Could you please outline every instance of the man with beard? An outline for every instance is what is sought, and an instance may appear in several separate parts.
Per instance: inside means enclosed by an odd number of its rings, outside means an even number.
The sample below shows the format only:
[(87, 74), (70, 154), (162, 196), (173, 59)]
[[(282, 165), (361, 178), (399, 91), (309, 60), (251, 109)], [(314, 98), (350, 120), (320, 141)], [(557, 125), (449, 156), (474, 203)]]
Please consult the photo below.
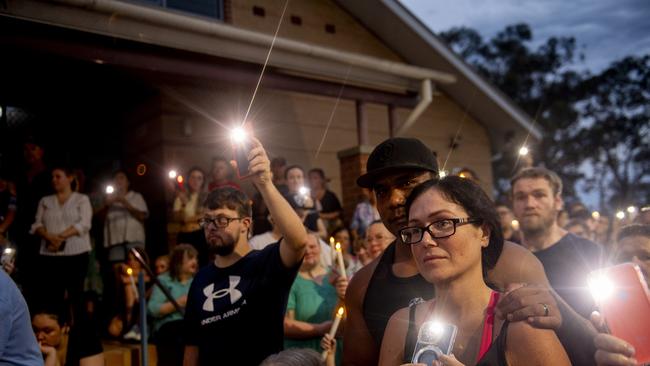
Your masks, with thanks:
[[(406, 225), (405, 201), (413, 189), (422, 182), (438, 177), (438, 166), (435, 154), (419, 140), (412, 138), (390, 138), (377, 146), (370, 155), (367, 164), (367, 173), (358, 178), (357, 182), (359, 186), (373, 190), (377, 200), (377, 208), (382, 221), (391, 233), (397, 237), (385, 250), (382, 255), (361, 269), (351, 280), (346, 293), (347, 322), (344, 331), (344, 339), (353, 340), (354, 347), (344, 346), (343, 365), (376, 365), (379, 357), (379, 350), (387, 323), (393, 313), (418, 298), (430, 297), (432, 286), (419, 273), (411, 252), (411, 248), (400, 241), (398, 231)], [(494, 268), (487, 273), (487, 279), (495, 288), (511, 290), (497, 306), (497, 314), (511, 321), (525, 320), (540, 328), (562, 329), (566, 323), (574, 324), (573, 332), (569, 331), (563, 336), (558, 329), (558, 334), (574, 364), (589, 364), (595, 351), (591, 342), (595, 333), (584, 329), (585, 323), (576, 324), (570, 319), (562, 319), (574, 315), (563, 311), (568, 307), (563, 303), (559, 309), (554, 297), (548, 290), (548, 283), (541, 263), (525, 248), (510, 242), (505, 242), (502, 252)], [(563, 338), (587, 341), (571, 347), (567, 346)], [(527, 286), (513, 285), (526, 282)]]
[(209, 194), (205, 204), (206, 210), (201, 221), (209, 248), (216, 256), (214, 262), (203, 268), (195, 277), (188, 294), (185, 321), (186, 331), (184, 365), (257, 365), (268, 356), (283, 350), (283, 322), (289, 292), (303, 257), (308, 237), (300, 219), (272, 182), (269, 159), (262, 145), (257, 139), (251, 138), (252, 148), (248, 156), (251, 179), (261, 195), (283, 237), (278, 243), (272, 244), (261, 250), (252, 250), (248, 241), (248, 234), (251, 228), (251, 206), (249, 198), (239, 190), (229, 187), (219, 188)]
[(516, 218), (519, 222), (522, 235), (522, 245), (532, 251), (543, 265), (551, 285), (562, 298), (577, 312), (584, 317), (588, 319), (595, 305), (586, 285), (589, 272), (599, 267), (602, 259), (602, 250), (599, 245), (587, 239), (569, 233), (557, 224), (557, 214), (563, 208), (562, 191), (562, 183), (559, 177), (553, 172), (544, 168), (537, 167), (525, 169), (516, 174), (511, 180), (513, 209)]

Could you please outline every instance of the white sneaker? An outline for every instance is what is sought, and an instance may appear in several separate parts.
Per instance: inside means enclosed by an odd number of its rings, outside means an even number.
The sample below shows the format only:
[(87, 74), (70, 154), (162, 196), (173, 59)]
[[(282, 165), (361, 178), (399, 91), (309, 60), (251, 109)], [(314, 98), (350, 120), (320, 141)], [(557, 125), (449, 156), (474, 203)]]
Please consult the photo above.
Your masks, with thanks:
[(141, 339), (141, 333), (138, 325), (134, 325), (124, 336), (123, 338), (126, 340), (140, 341)]

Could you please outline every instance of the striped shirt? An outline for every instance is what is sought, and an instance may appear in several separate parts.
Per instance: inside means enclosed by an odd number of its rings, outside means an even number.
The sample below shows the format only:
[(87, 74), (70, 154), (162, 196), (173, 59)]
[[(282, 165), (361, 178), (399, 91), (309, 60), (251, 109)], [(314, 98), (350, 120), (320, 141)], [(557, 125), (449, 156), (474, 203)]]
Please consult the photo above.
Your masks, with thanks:
[[(104, 246), (107, 247), (125, 242), (134, 243), (145, 243), (145, 229), (144, 224), (133, 216), (121, 202), (115, 202), (108, 208), (107, 217), (104, 227)], [(125, 196), (126, 201), (137, 210), (148, 214), (148, 209), (145, 201), (141, 194), (130, 190)]]
[(69, 256), (81, 254), (91, 250), (90, 238), (89, 231), (91, 227), (92, 209), (88, 196), (73, 192), (67, 200), (62, 204), (59, 203), (56, 195), (51, 195), (43, 197), (40, 201), (37, 210), (35, 221), (31, 228), (30, 233), (34, 234), (38, 228), (43, 227), (48, 233), (57, 234), (61, 233), (72, 226), (77, 230), (78, 234), (67, 238), (64, 250), (57, 252), (52, 252), (47, 249), (45, 239), (41, 239), (41, 245), (40, 254), (51, 256)]

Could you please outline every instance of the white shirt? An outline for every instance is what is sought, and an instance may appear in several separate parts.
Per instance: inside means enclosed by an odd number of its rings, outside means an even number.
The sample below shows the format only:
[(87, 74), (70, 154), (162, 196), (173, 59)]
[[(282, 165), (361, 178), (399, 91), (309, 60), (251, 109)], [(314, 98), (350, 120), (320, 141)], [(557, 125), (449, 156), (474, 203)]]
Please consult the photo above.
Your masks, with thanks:
[(54, 235), (59, 234), (72, 226), (77, 230), (78, 234), (67, 238), (64, 251), (52, 252), (46, 249), (46, 243), (45, 239), (41, 239), (41, 245), (40, 254), (51, 256), (69, 256), (81, 254), (91, 250), (89, 231), (91, 227), (92, 209), (88, 196), (75, 192), (73, 192), (70, 196), (63, 204), (59, 204), (56, 194), (43, 197), (40, 201), (37, 210), (35, 221), (31, 228), (30, 233), (34, 234), (38, 228), (44, 227), (47, 232)]
[[(145, 231), (144, 224), (133, 216), (121, 202), (114, 202), (108, 209), (107, 215), (104, 227), (104, 246), (107, 247), (121, 243), (127, 242), (132, 243), (145, 243)], [(143, 212), (148, 213), (148, 208), (141, 194), (130, 190), (125, 196), (126, 201), (132, 206), (138, 210)]]

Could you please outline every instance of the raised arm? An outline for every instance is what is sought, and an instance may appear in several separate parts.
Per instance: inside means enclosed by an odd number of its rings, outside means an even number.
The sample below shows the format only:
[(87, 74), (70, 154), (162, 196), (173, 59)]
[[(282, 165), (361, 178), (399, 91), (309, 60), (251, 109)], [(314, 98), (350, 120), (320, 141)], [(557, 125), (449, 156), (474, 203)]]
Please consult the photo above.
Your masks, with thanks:
[(272, 181), (272, 175), (270, 169), (270, 162), (266, 153), (260, 141), (251, 136), (252, 148), (248, 156), (249, 162), (249, 171), (253, 176), (253, 182), (260, 193), (268, 209), (283, 237), (280, 246), (280, 253), (283, 263), (287, 267), (293, 267), (302, 259), (308, 239), (308, 235), (303, 225), (301, 220), (290, 205), (277, 189)]

